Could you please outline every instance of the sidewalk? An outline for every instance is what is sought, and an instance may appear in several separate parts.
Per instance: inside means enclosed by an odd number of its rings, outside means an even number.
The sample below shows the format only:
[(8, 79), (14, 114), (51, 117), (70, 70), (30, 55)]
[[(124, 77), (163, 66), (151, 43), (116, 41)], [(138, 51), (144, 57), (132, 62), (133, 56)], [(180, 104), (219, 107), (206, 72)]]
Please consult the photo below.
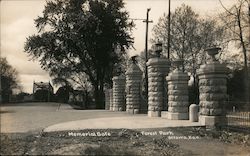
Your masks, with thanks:
[(137, 115), (134, 115), (122, 117), (109, 117), (93, 119), (78, 120), (69, 122), (65, 122), (53, 125), (48, 127), (43, 130), (46, 132), (59, 131), (72, 130), (93, 129), (118, 129), (122, 128), (131, 129), (155, 128), (172, 127), (194, 126), (201, 126), (200, 123), (196, 122), (191, 122), (188, 120), (170, 120), (158, 117), (150, 118), (149, 116), (148, 118), (146, 114), (141, 114)]

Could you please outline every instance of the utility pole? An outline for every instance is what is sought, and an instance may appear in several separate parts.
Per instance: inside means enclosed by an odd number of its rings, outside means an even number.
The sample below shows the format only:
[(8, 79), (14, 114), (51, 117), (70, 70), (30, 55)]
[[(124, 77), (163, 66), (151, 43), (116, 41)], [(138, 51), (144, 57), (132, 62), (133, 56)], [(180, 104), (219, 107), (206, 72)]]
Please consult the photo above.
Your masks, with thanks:
[(152, 9), (148, 8), (147, 7), (146, 18), (147, 19), (133, 18), (130, 19), (134, 20), (141, 20), (146, 23), (146, 29), (145, 44), (145, 74), (144, 72), (146, 87), (145, 85), (146, 96), (146, 100), (148, 100), (148, 75), (147, 66), (146, 64), (148, 60), (148, 24), (154, 22), (151, 20), (149, 20), (149, 11)]
[(50, 82), (49, 80), (47, 88), (48, 87), (47, 89), (48, 93), (48, 103), (50, 100)]
[(147, 11), (146, 16), (146, 20), (142, 21), (146, 23), (146, 30), (145, 45), (145, 79), (146, 85), (145, 89), (146, 93), (146, 98), (148, 102), (148, 75), (147, 66), (146, 64), (148, 60), (148, 23), (152, 23), (154, 21), (149, 21), (149, 11), (152, 9), (148, 8)]
[(1, 88), (2, 84), (1, 80), (2, 76), (2, 73), (0, 73), (0, 105), (2, 102), (2, 86)]
[(168, 15), (168, 43), (166, 44), (168, 44), (167, 48), (168, 46), (167, 51), (167, 58), (170, 59), (170, 1), (172, 0), (169, 0), (169, 5), (168, 12), (169, 10)]

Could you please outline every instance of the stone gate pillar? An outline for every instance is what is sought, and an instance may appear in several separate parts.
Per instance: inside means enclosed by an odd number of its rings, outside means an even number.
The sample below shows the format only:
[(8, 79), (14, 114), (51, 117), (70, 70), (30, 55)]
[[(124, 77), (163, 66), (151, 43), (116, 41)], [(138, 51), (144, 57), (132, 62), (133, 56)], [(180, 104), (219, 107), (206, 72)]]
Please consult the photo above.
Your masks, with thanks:
[(214, 127), (212, 126), (220, 125), (225, 123), (224, 105), (226, 104), (227, 98), (227, 75), (228, 69), (227, 69), (225, 64), (223, 64), (219, 63), (219, 61), (215, 59), (215, 55), (217, 54), (220, 49), (221, 48), (211, 48), (206, 50), (211, 59), (205, 64), (201, 66), (197, 73), (199, 80), (199, 92), (200, 92), (199, 96), (200, 102), (199, 104), (200, 108), (200, 113), (199, 120), (203, 125), (210, 126)]
[(189, 77), (187, 73), (183, 72), (180, 68), (180, 67), (183, 62), (182, 60), (177, 60), (179, 61), (175, 61), (174, 63), (177, 68), (166, 77), (166, 79), (168, 83), (168, 107), (167, 118), (173, 120), (185, 120), (189, 119), (188, 108), (189, 104), (188, 97), (188, 82), (190, 78)]
[(133, 114), (137, 114), (139, 113), (140, 105), (140, 93), (142, 76), (142, 72), (136, 63), (135, 57), (132, 57), (132, 62), (129, 66), (128, 64), (127, 70), (125, 74), (126, 74), (126, 112)]
[(161, 112), (163, 109), (164, 105), (167, 105), (167, 101), (165, 97), (167, 97), (166, 85), (167, 85), (165, 78), (169, 71), (170, 65), (170, 63), (168, 59), (157, 56), (159, 57), (150, 58), (147, 63), (148, 69), (148, 116), (151, 117), (159, 117), (161, 116)]
[(113, 106), (112, 106), (114, 111), (124, 111), (125, 109), (125, 76), (123, 75), (119, 75), (121, 76), (116, 76), (112, 78), (113, 82)]

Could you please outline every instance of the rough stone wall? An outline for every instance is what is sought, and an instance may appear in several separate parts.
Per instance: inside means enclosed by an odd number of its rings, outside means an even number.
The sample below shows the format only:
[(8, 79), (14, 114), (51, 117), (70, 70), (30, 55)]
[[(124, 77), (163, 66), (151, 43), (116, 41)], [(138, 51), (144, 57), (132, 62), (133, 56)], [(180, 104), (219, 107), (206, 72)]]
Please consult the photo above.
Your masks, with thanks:
[(114, 111), (124, 111), (125, 109), (125, 77), (124, 75), (120, 75), (120, 76), (113, 77), (113, 102), (113, 106), (112, 106)]
[(135, 114), (139, 113), (140, 105), (140, 93), (142, 76), (142, 72), (138, 66), (134, 63), (133, 63), (129, 65), (126, 72), (126, 111), (129, 113)]
[(163, 110), (163, 106), (166, 105), (167, 105), (167, 101), (163, 98), (167, 96), (165, 92), (164, 88), (167, 83), (166, 84), (165, 76), (168, 74), (170, 65), (169, 61), (167, 59), (163, 58), (155, 57), (157, 58), (152, 58), (147, 62), (148, 70), (148, 116), (160, 116), (161, 111)]
[(220, 62), (213, 60), (215, 61), (209, 61), (208, 64), (202, 65), (200, 69), (199, 69), (197, 73), (199, 78), (199, 90), (200, 94), (199, 97), (200, 101), (199, 105), (200, 107), (200, 113), (201, 115), (210, 116), (218, 116), (223, 115), (223, 108), (225, 103), (227, 99), (227, 85), (226, 87), (227, 81), (227, 77), (226, 72), (227, 74), (227, 69), (225, 65), (223, 64), (218, 63)]
[(188, 85), (189, 77), (187, 73), (183, 73), (183, 72), (177, 69), (176, 69), (166, 77), (166, 78), (168, 82), (168, 112), (177, 113), (188, 113), (188, 108), (189, 104), (188, 99)]

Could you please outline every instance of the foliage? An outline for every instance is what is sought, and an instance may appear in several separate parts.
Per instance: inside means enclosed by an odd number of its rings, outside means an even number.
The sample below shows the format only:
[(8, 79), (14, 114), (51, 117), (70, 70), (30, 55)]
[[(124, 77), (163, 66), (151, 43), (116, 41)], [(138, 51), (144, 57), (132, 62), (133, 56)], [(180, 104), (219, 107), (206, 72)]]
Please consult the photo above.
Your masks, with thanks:
[[(171, 27), (170, 36), (170, 54), (171, 60), (181, 59), (185, 60), (182, 66), (184, 70), (192, 73), (195, 78), (196, 75), (196, 69), (205, 61), (206, 57), (204, 50), (205, 49), (212, 46), (219, 46), (223, 38), (223, 30), (217, 26), (216, 20), (212, 19), (205, 19), (201, 18), (198, 14), (193, 11), (191, 7), (184, 4), (180, 7), (176, 8), (175, 12), (171, 14), (171, 19), (170, 23)], [(167, 30), (168, 26), (168, 17), (165, 13), (159, 20), (157, 24), (153, 29), (154, 37), (152, 41), (154, 43), (158, 41), (162, 41), (165, 48), (167, 48), (167, 43), (166, 43), (168, 36)]]
[(25, 44), (25, 51), (35, 59), (39, 60), (42, 67), (50, 72), (53, 77), (67, 79), (77, 73), (86, 75), (85, 77), (90, 82), (94, 89), (96, 103), (99, 108), (104, 106), (104, 95), (103, 90), (104, 84), (111, 82), (112, 75), (116, 64), (120, 62), (126, 49), (132, 45), (132, 40), (130, 32), (134, 24), (128, 22), (128, 14), (124, 9), (124, 3), (120, 0), (112, 1), (114, 0), (55, 0), (53, 1), (48, 1), (43, 12), (43, 16), (39, 17), (35, 20), (36, 26), (40, 34), (36, 35), (30, 36)]
[(2, 98), (2, 102), (9, 102), (10, 95), (12, 95), (14, 89), (18, 89), (21, 90), (21, 86), (17, 83), (19, 83), (18, 76), (18, 72), (9, 64), (8, 63), (6, 58), (1, 58), (0, 56), (0, 68), (1, 84), (1, 88), (0, 88), (2, 92), (1, 93)]
[(30, 94), (25, 92), (22, 92), (16, 95), (16, 99), (15, 100), (19, 102), (23, 102), (25, 100), (25, 96), (30, 96)]
[(54, 97), (53, 93), (45, 89), (40, 89), (38, 90), (33, 94), (34, 98), (35, 101), (44, 102), (49, 102), (54, 101)]
[[(245, 77), (244, 73), (244, 69), (239, 69), (241, 70), (234, 70), (230, 76), (228, 80), (227, 88), (228, 88), (229, 101), (230, 101), (229, 105), (234, 104), (231, 106), (236, 106), (238, 110), (239, 109), (243, 109), (243, 107), (246, 103), (247, 102), (245, 98), (245, 94), (244, 94), (246, 91), (245, 83), (244, 79)], [(248, 86), (250, 89), (250, 85)], [(231, 108), (233, 107), (228, 106)], [(250, 72), (250, 69), (249, 70)]]
[(68, 103), (69, 95), (70, 90), (73, 90), (68, 86), (64, 86), (60, 87), (57, 91), (55, 95), (56, 96), (56, 100), (57, 102)]
[(176, 8), (176, 9), (171, 15), (170, 28), (170, 36), (168, 36), (168, 17), (165, 13), (159, 20), (158, 23), (154, 26), (153, 30), (153, 34), (154, 38), (152, 40), (153, 43), (160, 41), (163, 43), (163, 48), (167, 49), (167, 38), (170, 37), (170, 60), (173, 61), (180, 59), (184, 60), (182, 64), (182, 70), (191, 73), (193, 85), (190, 89), (194, 92), (194, 95), (190, 95), (192, 98), (192, 103), (198, 103), (198, 85), (196, 71), (202, 63), (203, 65), (207, 58), (205, 51), (204, 50), (207, 48), (215, 46), (219, 46), (224, 48), (223, 41), (224, 38), (223, 29), (219, 27), (215, 19), (201, 18), (198, 14), (193, 11), (191, 7), (184, 4), (182, 4), (181, 7)]

